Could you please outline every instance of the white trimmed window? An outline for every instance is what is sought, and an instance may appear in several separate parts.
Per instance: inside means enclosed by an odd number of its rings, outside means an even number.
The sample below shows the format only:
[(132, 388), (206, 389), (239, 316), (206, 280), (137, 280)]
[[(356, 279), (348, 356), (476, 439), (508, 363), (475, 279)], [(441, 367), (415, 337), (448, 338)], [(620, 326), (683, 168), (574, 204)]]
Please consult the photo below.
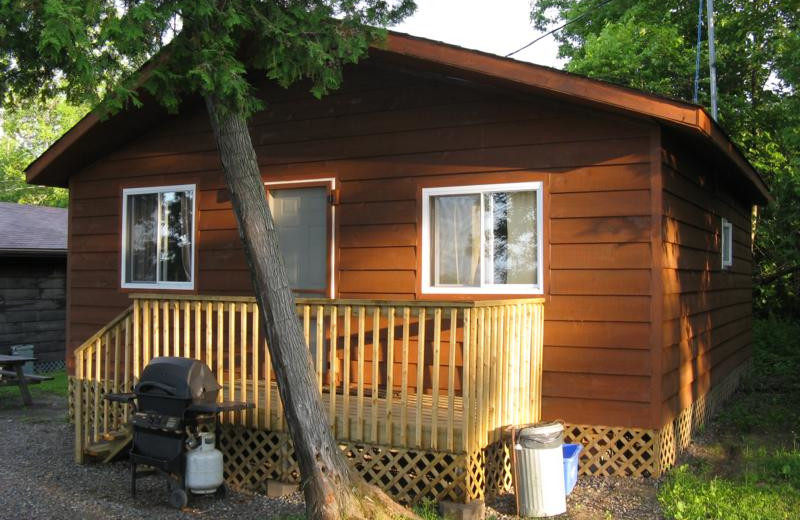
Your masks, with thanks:
[(726, 219), (722, 217), (721, 222), (721, 265), (722, 269), (731, 267), (733, 263), (732, 224)]
[(526, 182), (520, 183), (432, 188), (422, 189), (422, 272), (422, 289), (423, 293), (462, 294), (486, 293), (491, 294), (537, 294), (542, 292), (542, 220), (540, 216), (542, 204), (542, 182)]
[(146, 188), (123, 189), (122, 270), (122, 288), (147, 288), (190, 289), (194, 287), (195, 219), (195, 184)]

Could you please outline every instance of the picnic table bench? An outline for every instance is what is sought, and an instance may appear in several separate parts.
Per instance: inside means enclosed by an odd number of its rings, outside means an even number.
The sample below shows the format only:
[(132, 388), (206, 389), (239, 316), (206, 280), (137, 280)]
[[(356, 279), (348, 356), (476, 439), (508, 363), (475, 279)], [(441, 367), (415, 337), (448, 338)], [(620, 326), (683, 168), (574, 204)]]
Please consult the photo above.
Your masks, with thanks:
[(18, 386), (24, 403), (27, 406), (33, 405), (31, 395), (28, 389), (28, 384), (37, 384), (43, 381), (52, 380), (53, 378), (49, 376), (26, 374), (23, 371), (23, 365), (27, 362), (32, 362), (37, 358), (18, 356), (0, 355), (0, 387), (9, 386)]

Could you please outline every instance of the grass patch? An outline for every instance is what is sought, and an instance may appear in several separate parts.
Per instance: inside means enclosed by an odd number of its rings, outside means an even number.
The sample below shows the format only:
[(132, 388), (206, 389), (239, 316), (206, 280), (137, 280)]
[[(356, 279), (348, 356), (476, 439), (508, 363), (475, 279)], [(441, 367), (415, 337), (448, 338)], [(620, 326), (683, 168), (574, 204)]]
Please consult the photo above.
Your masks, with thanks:
[(712, 425), (712, 440), (701, 442), (686, 463), (672, 470), (659, 490), (659, 501), (666, 517), (678, 520), (710, 519), (755, 520), (797, 519), (800, 508), (800, 443), (798, 439), (800, 424), (800, 324), (772, 319), (755, 321), (754, 328), (753, 370), (742, 383), (740, 388)]
[[(45, 394), (57, 395), (66, 398), (68, 394), (68, 381), (66, 371), (60, 371), (49, 374), (54, 380), (40, 382), (40, 383), (27, 386), (33, 396)], [(4, 387), (0, 387), (0, 397), (19, 396), (20, 392), (18, 386), (8, 386)]]

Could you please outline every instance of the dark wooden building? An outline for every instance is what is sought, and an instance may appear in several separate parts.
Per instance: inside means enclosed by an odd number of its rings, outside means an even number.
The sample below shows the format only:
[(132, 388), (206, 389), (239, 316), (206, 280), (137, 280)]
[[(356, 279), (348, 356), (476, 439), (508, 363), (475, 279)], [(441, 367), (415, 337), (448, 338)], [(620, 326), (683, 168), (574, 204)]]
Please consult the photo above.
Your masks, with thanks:
[[(268, 108), (252, 117), (251, 131), (268, 197), (279, 228), (291, 279), (300, 296), (352, 301), (448, 302), (544, 298), (541, 416), (568, 422), (570, 438), (586, 443), (582, 468), (585, 472), (647, 475), (671, 464), (693, 429), (734, 387), (751, 356), (751, 208), (770, 197), (758, 174), (704, 108), (539, 66), (393, 33), (385, 48), (372, 50), (370, 58), (346, 70), (342, 89), (316, 101), (302, 85), (286, 90), (270, 84), (262, 87)], [(179, 116), (166, 116), (152, 103), (104, 121), (89, 115), (28, 168), (29, 183), (70, 187), (68, 354), (127, 307), (136, 293), (232, 296), (251, 294), (250, 282), (203, 104), (187, 103)], [(167, 221), (168, 233), (150, 240), (150, 226)], [(392, 355), (400, 380), (402, 350)], [(453, 362), (461, 371), (463, 351), (457, 349)]]
[(0, 202), (0, 353), (8, 354), (12, 345), (33, 344), (39, 365), (48, 369), (62, 367), (65, 356), (67, 223), (67, 209), (23, 205)]

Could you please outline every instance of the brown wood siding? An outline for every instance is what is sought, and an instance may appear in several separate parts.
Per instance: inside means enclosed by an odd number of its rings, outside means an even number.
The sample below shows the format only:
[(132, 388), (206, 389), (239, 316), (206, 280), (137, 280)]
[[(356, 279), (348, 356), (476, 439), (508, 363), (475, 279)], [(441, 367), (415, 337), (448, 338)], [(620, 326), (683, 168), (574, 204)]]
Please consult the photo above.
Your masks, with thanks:
[[(752, 340), (752, 262), (749, 206), (733, 198), (725, 188), (726, 178), (667, 136), (664, 140), (663, 169), (663, 203), (662, 230), (664, 238), (663, 259), (663, 300), (661, 410), (662, 423), (671, 419), (750, 357)], [(726, 269), (721, 268), (720, 245), (721, 220), (723, 216), (733, 224), (733, 266)]]
[[(340, 187), (336, 216), (336, 285), (338, 298), (420, 299), (420, 199), (421, 187), (529, 181), (544, 182), (545, 352), (543, 415), (572, 422), (649, 427), (650, 349), (650, 135), (655, 125), (543, 98), (520, 97), (512, 92), (478, 88), (364, 66), (346, 75), (344, 88), (317, 102), (299, 90), (265, 89), (269, 108), (253, 117), (252, 135), (265, 181), (335, 177)], [(170, 119), (72, 177), (72, 300), (70, 347), (74, 348), (128, 304), (127, 294), (119, 289), (121, 190), (126, 187), (196, 183), (198, 188), (197, 292), (204, 294), (250, 294), (250, 282), (220, 172), (220, 165), (202, 108)]]

